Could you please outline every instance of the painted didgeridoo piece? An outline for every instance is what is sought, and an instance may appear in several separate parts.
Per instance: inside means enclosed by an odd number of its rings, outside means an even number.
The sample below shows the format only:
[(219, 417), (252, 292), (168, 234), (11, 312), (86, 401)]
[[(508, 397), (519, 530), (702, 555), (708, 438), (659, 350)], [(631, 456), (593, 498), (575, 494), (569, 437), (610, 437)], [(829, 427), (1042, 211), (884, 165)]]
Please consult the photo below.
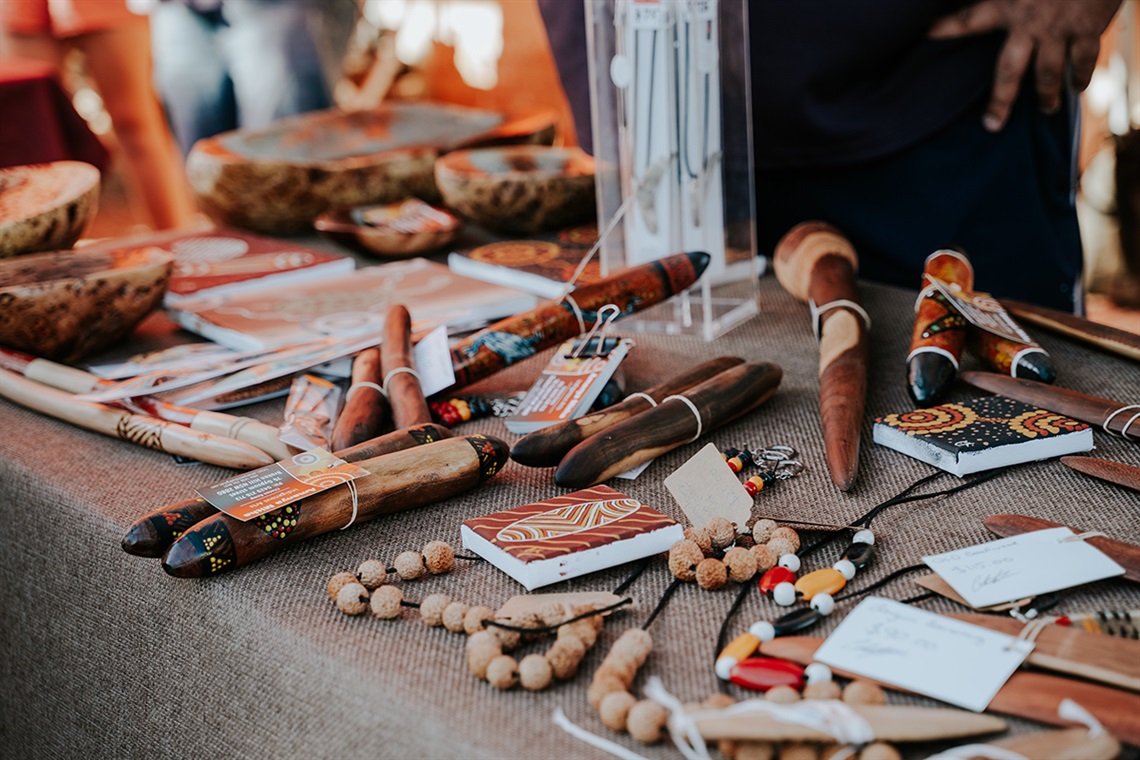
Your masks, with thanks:
[(359, 353), (353, 361), (350, 384), (343, 407), (337, 418), (330, 441), (331, 449), (338, 451), (370, 439), (378, 435), (389, 416), (389, 405), (381, 386), (381, 356), (379, 348), (370, 348)]
[[(196, 497), (157, 509), (136, 520), (127, 531), (120, 543), (124, 551), (135, 556), (158, 558), (164, 554), (173, 542), (192, 526), (216, 514), (218, 510), (203, 498)], [(357, 462), (449, 438), (453, 435), (447, 428), (436, 424), (427, 424), (392, 432), (334, 453), (339, 457), (349, 462)]]
[[(957, 372), (966, 340), (967, 321), (948, 304), (944, 296), (924, 278), (924, 286), (915, 305), (916, 316), (907, 362), (908, 388), (913, 399), (920, 404), (937, 403), (945, 394), (951, 385)], [(974, 274), (971, 264), (963, 253), (953, 250), (939, 250), (929, 256), (925, 261), (924, 274), (968, 291), (972, 291)]]
[(656, 406), (667, 397), (687, 390), (744, 361), (742, 358), (727, 356), (708, 361), (646, 391), (634, 394), (617, 403), (593, 413), (534, 431), (517, 441), (511, 449), (511, 458), (526, 466), (537, 467), (557, 466), (565, 454), (582, 441), (616, 424)]
[(452, 360), (456, 378), (455, 387), (461, 387), (485, 378), (513, 363), (527, 358), (544, 349), (576, 336), (596, 323), (598, 310), (611, 303), (625, 315), (653, 306), (691, 287), (706, 269), (710, 259), (707, 253), (690, 251), (626, 269), (594, 284), (580, 286), (562, 300), (545, 302), (531, 311), (502, 320), (464, 340), (452, 348)]
[[(1001, 537), (1011, 537), (1038, 530), (1061, 527), (1069, 527), (1076, 535), (1085, 531), (1051, 521), (1029, 516), (1013, 514), (997, 514), (987, 518), (982, 522), (989, 531)], [(1140, 583), (1140, 546), (1104, 536), (1095, 536), (1083, 539), (1125, 568), (1125, 573), (1122, 577), (1128, 580)]]
[[(151, 396), (139, 396), (108, 405), (182, 425), (196, 431), (239, 441), (255, 447), (277, 460), (288, 458), (296, 452), (278, 439), (279, 428), (245, 417), (239, 417), (218, 412), (200, 410), (168, 403)], [(34, 357), (4, 348), (0, 348), (0, 367), (22, 375), (30, 380), (73, 394), (84, 394), (110, 382), (77, 368)]]
[(1140, 335), (1097, 323), (1081, 317), (1045, 307), (1001, 298), (1000, 303), (1012, 314), (1021, 320), (1060, 334), (1075, 340), (1140, 362)]
[[(1140, 714), (1140, 695), (1098, 684), (1047, 674), (1019, 670), (1001, 687), (988, 706), (987, 711), (1033, 720), (1052, 725), (1069, 725), (1070, 721), (1060, 716), (1058, 711), (1061, 701), (1066, 698), (1072, 699), (1091, 713), (1118, 739), (1131, 744), (1140, 744), (1140, 722), (1135, 717)], [(780, 637), (761, 644), (760, 650), (762, 654), (798, 662), (805, 665), (813, 661), (815, 652), (825, 639), (814, 637)], [(853, 673), (833, 668), (834, 674), (848, 678), (864, 678)], [(879, 682), (883, 688), (906, 691), (896, 686)]]
[(1050, 357), (1041, 346), (1034, 342), (1025, 343), (1008, 339), (977, 327), (972, 326), (968, 331), (972, 348), (993, 371), (1015, 378), (1026, 379), (1042, 383), (1052, 383), (1056, 378), (1056, 370)]
[(385, 336), (381, 348), (383, 366), (386, 373), (383, 384), (391, 405), (394, 425), (399, 428), (430, 422), (432, 417), (415, 371), (412, 355), (411, 317), (404, 305), (394, 304), (388, 309), (385, 320)]
[(661, 402), (658, 406), (617, 424), (583, 441), (566, 454), (555, 473), (554, 480), (560, 487), (584, 488), (604, 481), (687, 443), (757, 408), (775, 393), (782, 378), (782, 368), (770, 362), (756, 362), (737, 365), (684, 392)]
[(251, 445), (232, 439), (193, 430), (182, 425), (97, 403), (77, 400), (71, 394), (46, 386), (4, 369), (0, 369), (0, 396), (29, 409), (79, 427), (163, 452), (182, 456), (228, 468), (246, 470), (275, 463), (269, 455)]
[(352, 482), (357, 494), (355, 498), (348, 487), (338, 486), (246, 522), (239, 521), (220, 512), (193, 526), (171, 545), (162, 559), (163, 569), (172, 576), (184, 578), (204, 577), (231, 571), (307, 538), (328, 533), (387, 514), (438, 502), (470, 490), (496, 474), (507, 459), (508, 446), (500, 440), (481, 435), (449, 439), (358, 462), (359, 466), (371, 473)]
[(1140, 468), (1115, 461), (1081, 456), (1065, 456), (1060, 458), (1061, 463), (1067, 467), (1083, 474), (1133, 490), (1140, 492)]
[(859, 301), (855, 284), (857, 261), (853, 247), (836, 229), (822, 222), (805, 222), (795, 227), (782, 238), (775, 251), (774, 270), (780, 283), (790, 294), (810, 304), (819, 342), (820, 416), (828, 465), (833, 482), (844, 492), (851, 488), (857, 476), (860, 436), (867, 386), (868, 349), (868, 321)]

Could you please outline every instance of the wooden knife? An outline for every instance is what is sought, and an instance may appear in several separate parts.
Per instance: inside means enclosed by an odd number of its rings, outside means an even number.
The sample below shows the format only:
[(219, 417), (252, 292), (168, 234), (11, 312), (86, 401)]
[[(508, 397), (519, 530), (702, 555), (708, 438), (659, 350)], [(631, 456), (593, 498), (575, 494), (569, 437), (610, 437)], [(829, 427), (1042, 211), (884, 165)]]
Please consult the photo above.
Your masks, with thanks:
[(1134, 440), (1140, 440), (1140, 418), (1132, 418), (1136, 410), (1127, 408), (1128, 404), (1026, 379), (1015, 378), (995, 373), (970, 371), (961, 373), (960, 377), (964, 382), (986, 391), (1008, 397), (1100, 427), (1108, 420), (1108, 430), (1119, 435), (1125, 435)]
[(1097, 323), (1075, 315), (1052, 309), (1008, 299), (1001, 299), (1001, 304), (1012, 314), (1022, 321), (1059, 333), (1075, 340), (1131, 359), (1140, 362), (1140, 335)]
[(1140, 468), (1110, 460), (1081, 456), (1065, 456), (1060, 458), (1061, 463), (1073, 470), (1136, 491), (1140, 491)]
[[(1104, 553), (1126, 569), (1123, 578), (1140, 584), (1140, 547), (1114, 539), (1102, 537), (1094, 537), (1085, 540)], [(987, 529), (998, 536), (1005, 537), (1020, 535), (1027, 532), (1059, 527), (1065, 527), (1058, 523), (1034, 517), (1012, 514), (998, 514), (985, 519), (984, 524)], [(1069, 526), (1077, 535), (1084, 531)]]

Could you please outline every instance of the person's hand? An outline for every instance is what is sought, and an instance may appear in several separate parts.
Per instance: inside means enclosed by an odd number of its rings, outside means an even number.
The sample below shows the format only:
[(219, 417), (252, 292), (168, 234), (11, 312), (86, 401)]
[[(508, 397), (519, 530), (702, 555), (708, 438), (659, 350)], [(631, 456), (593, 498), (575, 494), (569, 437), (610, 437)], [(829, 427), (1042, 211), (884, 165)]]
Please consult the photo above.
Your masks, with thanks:
[(1123, 0), (981, 0), (935, 22), (929, 33), (931, 38), (946, 39), (1006, 29), (1008, 36), (998, 57), (993, 89), (983, 122), (987, 130), (998, 132), (1005, 124), (1025, 73), (1033, 60), (1037, 93), (1042, 108), (1049, 113), (1055, 112), (1060, 106), (1066, 63), (1071, 64), (1070, 77), (1072, 85), (1079, 91), (1087, 87), (1096, 64), (1101, 36)]

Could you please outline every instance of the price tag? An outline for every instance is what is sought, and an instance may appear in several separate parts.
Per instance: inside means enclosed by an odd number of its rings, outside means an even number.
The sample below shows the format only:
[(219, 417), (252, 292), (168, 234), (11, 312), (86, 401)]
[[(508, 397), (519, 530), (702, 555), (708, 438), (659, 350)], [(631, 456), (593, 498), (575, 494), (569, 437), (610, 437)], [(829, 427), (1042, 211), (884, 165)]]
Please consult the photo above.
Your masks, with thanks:
[(921, 559), (940, 576), (973, 607), (978, 608), (1050, 592), (1124, 574), (1125, 569), (1095, 547), (1082, 540), (1073, 539), (1074, 533), (1065, 526), (1027, 533)]
[(715, 517), (723, 517), (735, 524), (738, 531), (743, 532), (752, 512), (753, 500), (727, 464), (715, 445), (710, 443), (665, 479), (664, 483), (694, 527), (702, 527)]
[(879, 597), (870, 597), (862, 602), (848, 615), (815, 653), (815, 659), (835, 668), (931, 697), (973, 711), (981, 712), (1034, 648), (1031, 642)]
[(430, 332), (416, 344), (413, 350), (413, 361), (417, 371), (422, 391), (425, 397), (429, 397), (455, 384), (455, 378), (446, 325), (441, 325)]

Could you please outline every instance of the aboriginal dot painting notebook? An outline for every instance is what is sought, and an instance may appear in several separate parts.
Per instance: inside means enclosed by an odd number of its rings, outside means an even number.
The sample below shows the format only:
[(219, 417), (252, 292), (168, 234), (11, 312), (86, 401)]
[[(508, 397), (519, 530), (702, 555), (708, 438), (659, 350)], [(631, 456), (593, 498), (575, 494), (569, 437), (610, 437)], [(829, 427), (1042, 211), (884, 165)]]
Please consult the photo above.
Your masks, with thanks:
[(876, 419), (873, 428), (873, 441), (928, 463), (959, 476), (991, 469), (1091, 450), (1094, 446), (1091, 427), (1085, 423), (1002, 396), (989, 396), (961, 403), (950, 403), (910, 412), (887, 415)]
[(673, 519), (609, 487), (595, 487), (465, 521), (460, 528), (464, 547), (480, 555), (519, 582), (529, 590), (663, 552), (684, 536), (682, 527)]

